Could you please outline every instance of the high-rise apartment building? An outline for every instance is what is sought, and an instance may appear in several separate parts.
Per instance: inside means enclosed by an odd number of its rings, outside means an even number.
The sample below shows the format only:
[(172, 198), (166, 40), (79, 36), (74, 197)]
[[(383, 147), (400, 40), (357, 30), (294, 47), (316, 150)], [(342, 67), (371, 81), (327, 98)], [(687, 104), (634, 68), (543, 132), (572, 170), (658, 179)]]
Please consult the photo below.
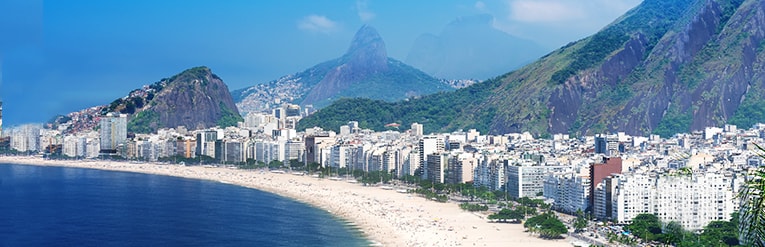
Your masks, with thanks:
[(595, 153), (602, 154), (609, 156), (617, 154), (619, 151), (619, 139), (618, 135), (607, 135), (599, 134), (595, 136), (595, 142), (594, 149)]
[(420, 169), (423, 171), (423, 178), (429, 179), (429, 175), (425, 166), (427, 165), (427, 155), (443, 152), (445, 148), (444, 139), (439, 136), (430, 135), (428, 136), (424, 136), (420, 139), (418, 144), (420, 157), (419, 158)]
[(447, 162), (449, 158), (448, 153), (438, 153), (428, 154), (426, 160), (426, 173), (429, 174), (427, 179), (434, 183), (445, 183), (445, 171), (447, 167)]
[(322, 165), (328, 165), (322, 163), (324, 159), (321, 156), (321, 150), (325, 148), (330, 147), (335, 144), (335, 138), (331, 133), (326, 132), (324, 133), (319, 133), (305, 137), (305, 146), (304, 150), (305, 154), (305, 162), (308, 164), (314, 163), (318, 163)]
[(619, 224), (629, 224), (633, 218), (639, 214), (646, 213), (654, 214), (663, 222), (678, 221), (686, 230), (699, 230), (712, 221), (721, 221), (730, 220), (730, 214), (739, 210), (739, 201), (736, 197), (737, 192), (744, 181), (744, 174), (729, 171), (711, 170), (698, 170), (691, 173), (667, 173), (662, 171), (633, 173), (616, 175), (611, 178), (612, 185), (612, 210), (610, 219)]
[(215, 142), (219, 139), (217, 131), (213, 130), (205, 130), (197, 133), (196, 143), (197, 141), (196, 148), (196, 156), (198, 157), (203, 156), (207, 156), (213, 158), (215, 157)]
[(35, 152), (41, 150), (40, 137), (42, 126), (35, 124), (26, 124), (11, 129), (9, 130), (10, 140), (10, 148), (20, 152)]
[(416, 123), (412, 123), (411, 125), (411, 129), (412, 135), (417, 136), (422, 136), (423, 134), (423, 127), (425, 127), (421, 124)]
[(550, 173), (558, 173), (570, 170), (570, 166), (548, 165), (537, 164), (530, 162), (524, 162), (512, 164), (511, 165), (508, 160), (505, 165), (506, 183), (506, 190), (509, 195), (515, 198), (528, 197), (534, 197), (538, 194), (544, 191), (545, 180)]
[(120, 147), (125, 145), (127, 141), (127, 115), (125, 114), (109, 113), (101, 119), (99, 132), (100, 134), (100, 153), (104, 155), (113, 155), (117, 154)]
[(577, 173), (552, 174), (545, 179), (544, 186), (543, 196), (553, 200), (553, 207), (558, 210), (568, 213), (573, 214), (578, 210), (585, 211), (589, 204), (589, 200), (588, 196), (590, 184), (589, 176), (581, 176)]
[(611, 158), (604, 158), (602, 163), (595, 163), (590, 165), (590, 188), (589, 190), (590, 206), (594, 205), (594, 196), (595, 190), (602, 180), (612, 174), (620, 174), (622, 170), (622, 159), (619, 157), (613, 157)]

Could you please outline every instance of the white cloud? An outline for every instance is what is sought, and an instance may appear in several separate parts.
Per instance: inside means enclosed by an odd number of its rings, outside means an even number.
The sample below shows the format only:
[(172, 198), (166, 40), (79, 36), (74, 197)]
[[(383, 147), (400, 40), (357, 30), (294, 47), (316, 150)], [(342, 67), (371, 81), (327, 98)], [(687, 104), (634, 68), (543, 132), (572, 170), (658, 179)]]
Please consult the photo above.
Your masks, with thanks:
[(552, 22), (569, 21), (585, 19), (587, 16), (585, 12), (582, 8), (581, 4), (572, 4), (573, 1), (549, 0), (510, 0), (510, 14), (509, 18), (516, 21), (525, 22)]
[(309, 15), (298, 21), (298, 29), (304, 30), (312, 32), (329, 33), (337, 31), (339, 27), (338, 23), (330, 19), (325, 16), (317, 15)]
[(483, 12), (487, 11), (486, 6), (486, 4), (482, 1), (477, 1), (474, 6), (475, 9)]
[(368, 5), (368, 1), (366, 0), (357, 0), (356, 3), (356, 10), (359, 17), (362, 22), (368, 22), (372, 20), (376, 17), (375, 13), (369, 10)]
[(495, 16), (493, 24), (495, 28), (516, 36), (533, 40), (551, 47), (558, 47), (569, 42), (580, 39), (596, 32), (612, 22), (628, 10), (640, 4), (643, 0), (474, 0), (484, 2), (488, 13)]

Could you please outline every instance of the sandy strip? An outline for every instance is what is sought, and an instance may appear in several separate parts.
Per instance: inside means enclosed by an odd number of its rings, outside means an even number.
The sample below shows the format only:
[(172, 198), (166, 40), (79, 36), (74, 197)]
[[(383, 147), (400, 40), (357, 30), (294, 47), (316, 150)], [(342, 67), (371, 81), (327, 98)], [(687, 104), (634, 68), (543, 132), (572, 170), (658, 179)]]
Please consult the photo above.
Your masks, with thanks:
[(208, 168), (197, 166), (186, 166), (85, 160), (81, 161), (54, 161), (33, 157), (14, 157), (0, 156), (0, 163), (5, 163), (86, 168), (154, 174), (217, 181), (234, 184), (269, 192), (292, 198), (318, 207), (358, 225), (369, 238), (387, 246), (571, 246), (570, 240), (543, 240), (525, 233), (521, 224), (512, 224), (489, 223), (481, 215), (463, 211), (455, 203), (440, 203), (428, 200), (413, 194), (407, 194), (375, 187), (368, 187), (348, 182), (255, 170), (241, 170), (225, 168)]

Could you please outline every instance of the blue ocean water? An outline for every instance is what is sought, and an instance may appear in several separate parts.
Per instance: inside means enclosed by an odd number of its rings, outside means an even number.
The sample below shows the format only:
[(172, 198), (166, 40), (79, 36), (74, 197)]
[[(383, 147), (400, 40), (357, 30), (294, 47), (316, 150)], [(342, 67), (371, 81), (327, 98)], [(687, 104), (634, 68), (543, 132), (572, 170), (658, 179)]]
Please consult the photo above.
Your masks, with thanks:
[(290, 199), (252, 189), (210, 181), (205, 181), (164, 176), (70, 168), (11, 165), (0, 164), (0, 246), (369, 246), (370, 242), (364, 239), (357, 229), (324, 211)]

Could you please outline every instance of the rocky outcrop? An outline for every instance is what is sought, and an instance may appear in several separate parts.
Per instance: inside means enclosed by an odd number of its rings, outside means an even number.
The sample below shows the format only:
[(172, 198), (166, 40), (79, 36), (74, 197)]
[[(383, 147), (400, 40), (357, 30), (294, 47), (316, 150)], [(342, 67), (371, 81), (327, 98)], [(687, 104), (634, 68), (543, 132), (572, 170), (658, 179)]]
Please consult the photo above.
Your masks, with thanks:
[[(167, 80), (161, 81), (162, 89), (157, 92), (146, 108), (137, 112), (152, 112), (147, 114), (155, 114), (159, 117), (155, 127), (172, 127), (183, 126), (190, 130), (207, 128), (222, 125), (235, 125), (237, 122), (230, 122), (241, 118), (228, 89), (227, 85), (207, 67), (195, 67), (187, 70)], [(137, 123), (132, 118), (130, 123)]]
[[(761, 50), (756, 49), (762, 39), (763, 28), (755, 13), (762, 12), (762, 1), (731, 1), (727, 0), (689, 1), (647, 0), (599, 33), (554, 52), (535, 63), (503, 78), (505, 84), (518, 83), (520, 75), (537, 75), (536, 80), (527, 80), (487, 100), (496, 104), (503, 104), (510, 109), (496, 118), (491, 131), (497, 133), (528, 130), (538, 134), (555, 133), (590, 134), (617, 131), (640, 135), (653, 133), (667, 135), (730, 123), (745, 95), (750, 82), (756, 82), (756, 67)], [(608, 47), (608, 43), (618, 39), (619, 34), (629, 38), (601, 59), (593, 60), (567, 77), (562, 84), (549, 80), (539, 68), (552, 69), (544, 65), (562, 63), (583, 57), (575, 54), (591, 47)], [(527, 98), (538, 98), (545, 107), (527, 108), (512, 103)], [(549, 114), (516, 115), (511, 112), (533, 112), (550, 108)], [(664, 25), (642, 23), (638, 20), (662, 20), (670, 20)], [(525, 88), (535, 88), (531, 92)], [(552, 70), (560, 70), (560, 66)]]
[(132, 91), (126, 96), (115, 100), (109, 104), (92, 107), (58, 117), (51, 123), (55, 126), (61, 125), (68, 126), (64, 133), (74, 133), (92, 130), (98, 126), (100, 117), (112, 112), (126, 114), (128, 115), (128, 131), (135, 133), (154, 133), (160, 128), (174, 128), (182, 126), (189, 130), (193, 130), (218, 126), (234, 126), (242, 120), (225, 83), (207, 67), (196, 67), (184, 71), (170, 78), (165, 78), (157, 82)]

